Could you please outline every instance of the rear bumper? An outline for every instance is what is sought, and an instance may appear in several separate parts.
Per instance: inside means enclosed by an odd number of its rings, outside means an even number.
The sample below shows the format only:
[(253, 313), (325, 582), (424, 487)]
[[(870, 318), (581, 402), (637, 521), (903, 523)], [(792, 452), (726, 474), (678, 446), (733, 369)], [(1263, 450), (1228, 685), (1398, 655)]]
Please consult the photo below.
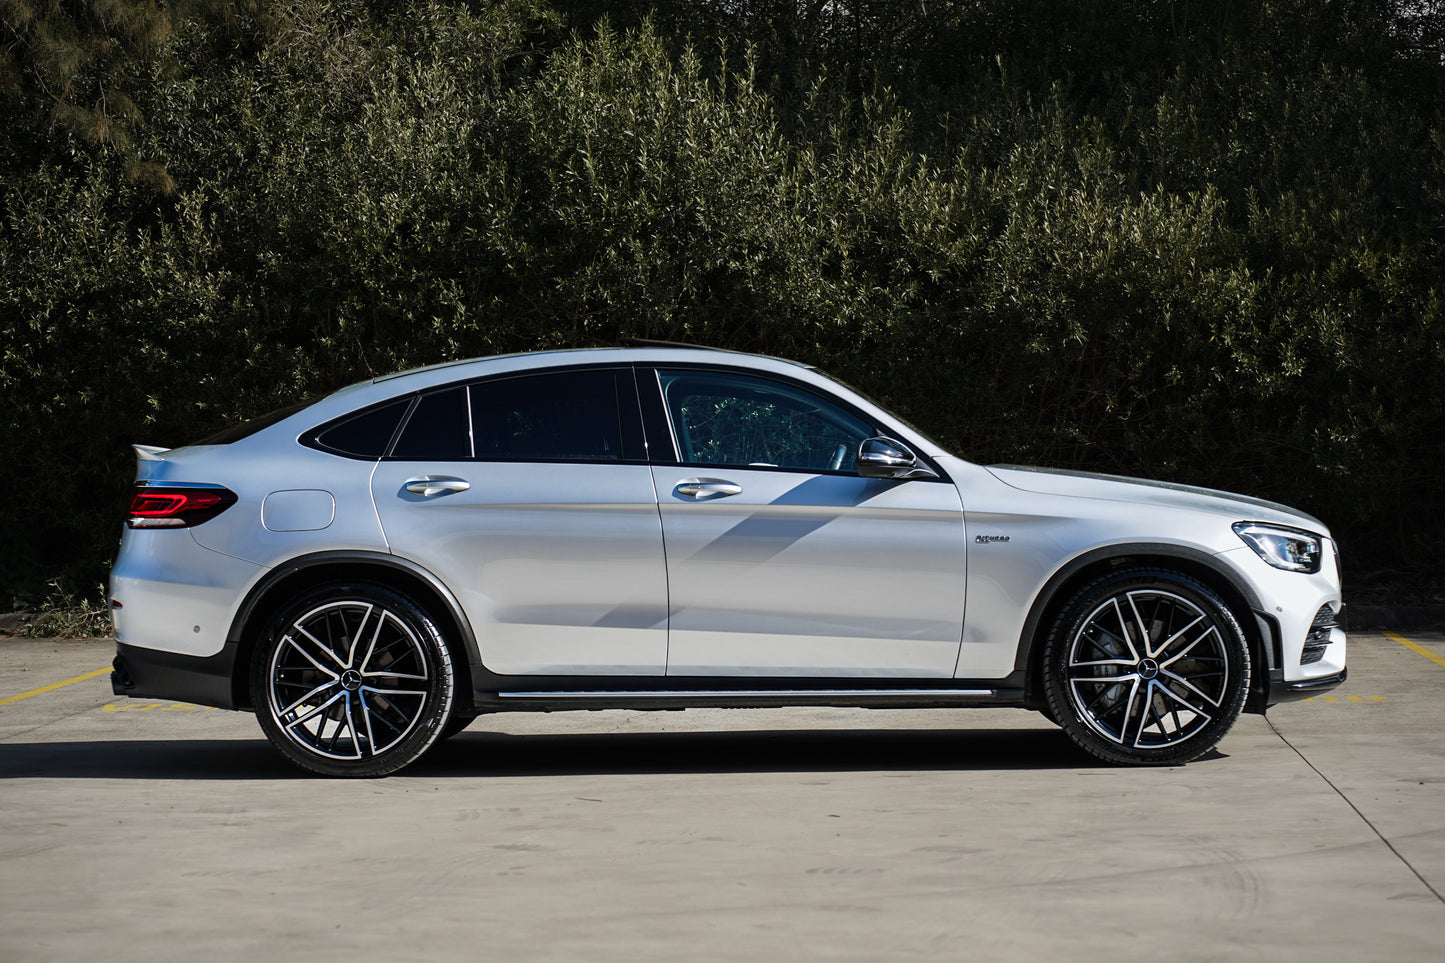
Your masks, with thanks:
[(173, 700), (227, 709), (248, 708), (244, 686), (238, 687), (234, 681), (237, 646), (236, 642), (228, 642), (213, 656), (192, 656), (118, 643), (111, 676), (112, 689), (115, 695)]

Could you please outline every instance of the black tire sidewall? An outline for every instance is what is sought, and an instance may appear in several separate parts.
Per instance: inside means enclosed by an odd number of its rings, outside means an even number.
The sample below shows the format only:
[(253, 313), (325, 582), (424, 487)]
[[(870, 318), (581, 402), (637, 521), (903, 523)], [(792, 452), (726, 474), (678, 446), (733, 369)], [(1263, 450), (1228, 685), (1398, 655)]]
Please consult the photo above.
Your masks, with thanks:
[[(1043, 655), (1043, 680), (1047, 704), (1058, 723), (1078, 746), (1101, 760), (1120, 765), (1177, 765), (1190, 761), (1214, 748), (1238, 719), (1248, 695), (1251, 669), (1250, 649), (1237, 617), (1217, 593), (1192, 577), (1167, 569), (1138, 568), (1117, 572), (1086, 585), (1071, 598), (1053, 622)], [(1101, 603), (1123, 592), (1152, 589), (1181, 596), (1204, 611), (1217, 626), (1228, 662), (1229, 682), (1217, 714), (1198, 732), (1176, 745), (1158, 748), (1136, 748), (1113, 742), (1094, 730), (1080, 715), (1068, 693), (1067, 672), (1068, 653), (1075, 635)]]
[[(269, 621), (253, 653), (250, 669), (251, 696), (257, 719), (271, 744), (294, 764), (310, 772), (330, 776), (353, 777), (378, 777), (393, 773), (417, 760), (441, 739), (455, 703), (455, 666), (444, 636), (426, 610), (405, 595), (384, 586), (361, 582), (336, 582), (309, 590), (281, 608)], [(306, 613), (329, 602), (354, 601), (376, 604), (403, 621), (419, 640), (428, 665), (430, 680), (421, 716), (414, 728), (401, 742), (380, 753), (357, 760), (340, 760), (312, 753), (286, 735), (272, 708), (270, 693), (270, 667), (273, 656), (291, 624)]]

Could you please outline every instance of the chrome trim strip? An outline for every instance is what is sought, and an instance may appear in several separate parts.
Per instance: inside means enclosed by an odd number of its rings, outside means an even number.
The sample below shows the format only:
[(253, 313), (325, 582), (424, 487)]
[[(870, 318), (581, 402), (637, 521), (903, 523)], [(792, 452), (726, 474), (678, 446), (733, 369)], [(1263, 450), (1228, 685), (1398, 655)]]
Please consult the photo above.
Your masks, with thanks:
[(926, 697), (994, 697), (998, 691), (991, 689), (903, 689), (755, 690), (712, 689), (708, 690), (640, 690), (617, 691), (603, 690), (579, 691), (559, 690), (537, 691), (502, 691), (495, 693), (499, 698), (510, 699), (541, 698), (616, 699), (659, 698), (738, 697), (750, 698), (805, 697), (837, 698), (900, 696), (913, 698)]
[(161, 479), (137, 479), (133, 486), (137, 488), (176, 488), (206, 490), (224, 490), (226, 486), (215, 483), (180, 481)]

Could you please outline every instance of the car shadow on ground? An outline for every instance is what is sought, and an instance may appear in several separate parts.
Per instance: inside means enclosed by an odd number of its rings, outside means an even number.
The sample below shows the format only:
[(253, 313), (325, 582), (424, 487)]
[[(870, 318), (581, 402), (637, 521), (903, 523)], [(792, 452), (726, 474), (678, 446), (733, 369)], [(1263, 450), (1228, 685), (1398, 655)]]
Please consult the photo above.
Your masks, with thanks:
[(441, 745), (408, 771), (417, 775), (462, 775), (482, 769), (493, 775), (719, 773), (1044, 769), (1091, 767), (1093, 763), (1057, 729), (877, 730), (802, 730), (694, 731), (663, 733), (516, 735), (469, 730)]
[[(969, 771), (1079, 769), (1103, 766), (1072, 745), (1060, 729), (942, 730), (774, 730), (658, 733), (508, 734), (477, 730), (463, 733), (438, 746), (400, 777), (446, 778), (624, 774), (897, 771)], [(305, 776), (286, 762), (266, 741), (257, 740), (99, 741), (0, 744), (0, 779), (61, 778), (262, 780)]]

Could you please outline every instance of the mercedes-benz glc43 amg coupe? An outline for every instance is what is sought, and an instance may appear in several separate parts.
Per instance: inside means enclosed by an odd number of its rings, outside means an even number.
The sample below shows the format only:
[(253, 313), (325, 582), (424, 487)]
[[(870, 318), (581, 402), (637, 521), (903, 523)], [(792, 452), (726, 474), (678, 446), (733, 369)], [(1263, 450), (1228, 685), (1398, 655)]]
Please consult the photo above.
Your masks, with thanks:
[(483, 713), (523, 710), (782, 706), (1031, 707), (1055, 721), (1081, 749), (1113, 764), (1181, 764), (1215, 747), (1241, 713), (1328, 690), (1346, 678), (1338, 557), (1328, 529), (1313, 517), (1272, 502), (1180, 485), (1021, 467), (980, 466), (956, 457), (854, 391), (808, 367), (782, 360), (706, 349), (647, 346), (492, 357), (435, 366), (363, 382), (180, 449), (136, 446), (139, 474), (110, 588), (118, 647), (114, 692), (253, 711), (274, 747), (305, 770), (336, 776), (379, 776), (401, 769)]

